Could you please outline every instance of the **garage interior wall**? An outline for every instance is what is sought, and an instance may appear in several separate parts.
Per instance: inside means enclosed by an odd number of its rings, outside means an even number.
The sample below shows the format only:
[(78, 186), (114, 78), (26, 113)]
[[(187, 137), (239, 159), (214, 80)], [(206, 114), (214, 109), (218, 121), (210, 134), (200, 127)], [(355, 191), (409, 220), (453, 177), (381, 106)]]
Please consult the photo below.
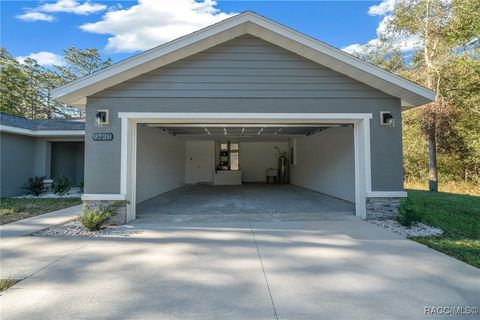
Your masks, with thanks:
[(323, 193), (346, 200), (351, 202), (355, 202), (355, 178), (354, 155), (354, 140), (352, 127), (340, 127), (338, 128), (329, 128), (316, 134), (305, 137), (297, 138), (296, 148), (297, 165), (291, 167), (290, 174), (290, 178), (291, 184)]
[(281, 152), (288, 151), (288, 142), (279, 141), (277, 142), (239, 142), (239, 157), (240, 167), (242, 171), (242, 182), (266, 182), (266, 170), (270, 168), (278, 169), (278, 153), (274, 147), (277, 146)]
[(185, 180), (185, 142), (157, 128), (151, 127), (139, 126), (137, 133), (137, 186), (136, 197), (137, 203), (141, 202), (176, 188), (184, 184)]

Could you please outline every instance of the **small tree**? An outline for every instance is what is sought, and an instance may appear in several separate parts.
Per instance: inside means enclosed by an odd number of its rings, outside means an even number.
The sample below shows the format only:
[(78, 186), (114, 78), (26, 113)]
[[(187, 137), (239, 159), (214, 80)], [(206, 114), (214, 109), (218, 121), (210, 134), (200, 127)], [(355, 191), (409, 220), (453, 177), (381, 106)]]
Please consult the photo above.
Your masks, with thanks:
[(437, 149), (440, 141), (441, 146), (448, 146), (448, 140), (457, 137), (454, 126), (456, 114), (456, 110), (448, 99), (448, 95), (444, 85), (449, 68), (458, 55), (458, 51), (467, 50), (478, 48), (478, 36), (480, 32), (480, 0), (458, 0), (454, 1), (434, 0), (398, 0), (395, 5), (391, 18), (387, 23), (386, 33), (385, 37), (395, 38), (402, 37), (409, 37), (418, 39), (421, 45), (415, 52), (412, 60), (413, 69), (409, 76), (418, 82), (423, 84), (436, 92), (436, 100), (423, 108), (422, 113), (422, 131), (428, 139), (429, 161), (429, 189), (434, 192), (438, 191)]

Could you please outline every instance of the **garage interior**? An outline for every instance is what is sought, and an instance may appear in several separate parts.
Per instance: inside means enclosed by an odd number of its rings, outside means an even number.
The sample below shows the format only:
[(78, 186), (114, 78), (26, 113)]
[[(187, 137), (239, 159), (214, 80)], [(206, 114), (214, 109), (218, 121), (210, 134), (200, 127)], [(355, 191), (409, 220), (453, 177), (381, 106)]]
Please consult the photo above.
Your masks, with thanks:
[(137, 219), (149, 220), (177, 221), (181, 215), (191, 217), (208, 215), (219, 216), (248, 214), (250, 218), (262, 215), (274, 215), (277, 220), (293, 220), (303, 214), (304, 218), (330, 216), (355, 216), (355, 177), (353, 125), (347, 124), (231, 124), (161, 124), (150, 123), (137, 125), (136, 193)]

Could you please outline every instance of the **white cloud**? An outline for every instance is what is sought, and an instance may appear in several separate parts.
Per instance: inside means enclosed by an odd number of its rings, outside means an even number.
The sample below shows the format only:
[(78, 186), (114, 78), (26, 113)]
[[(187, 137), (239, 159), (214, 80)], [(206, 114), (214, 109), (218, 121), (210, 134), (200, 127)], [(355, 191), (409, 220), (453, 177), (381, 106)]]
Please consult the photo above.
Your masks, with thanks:
[(80, 15), (86, 15), (106, 10), (107, 6), (102, 4), (92, 3), (89, 1), (85, 1), (84, 3), (80, 3), (75, 0), (59, 0), (54, 3), (46, 3), (38, 7), (37, 10), (40, 11), (52, 13), (58, 12), (62, 12), (75, 14)]
[[(392, 18), (391, 14), (396, 3), (403, 0), (383, 0), (380, 4), (371, 6), (368, 11), (368, 14), (372, 16), (383, 16), (383, 17), (376, 29), (377, 38), (369, 40), (367, 43), (361, 44), (357, 43), (346, 46), (342, 50), (351, 54), (360, 53), (373, 47), (380, 41), (379, 39), (381, 35), (386, 36), (393, 36), (389, 33), (388, 26)], [(404, 52), (412, 51), (421, 45), (421, 41), (418, 37), (410, 36), (397, 36), (392, 38), (394, 39), (392, 45)]]
[(199, 2), (192, 0), (139, 0), (137, 4), (125, 9), (112, 10), (106, 13), (99, 22), (88, 23), (81, 26), (82, 30), (94, 33), (113, 35), (108, 39), (107, 50), (115, 52), (130, 52), (148, 49), (197, 30), (230, 17), (235, 14), (222, 12), (215, 7), (216, 0), (206, 0)]
[(362, 52), (368, 48), (369, 46), (373, 46), (380, 40), (376, 39), (372, 39), (365, 44), (361, 44), (357, 43), (349, 45), (341, 49), (344, 51), (351, 54), (358, 54)]
[(22, 63), (28, 58), (30, 58), (36, 60), (39, 65), (44, 66), (63, 65), (64, 63), (62, 56), (55, 54), (51, 52), (42, 51), (37, 53), (32, 53), (27, 56), (19, 56), (15, 59), (20, 62)]
[(380, 4), (371, 6), (368, 11), (368, 14), (372, 16), (383, 16), (392, 12), (397, 1), (398, 0), (383, 0)]
[(45, 21), (50, 22), (54, 21), (55, 17), (50, 13), (59, 13), (59, 12), (75, 14), (80, 15), (87, 15), (101, 11), (107, 10), (107, 6), (103, 4), (94, 3), (87, 1), (81, 3), (76, 0), (58, 0), (57, 2), (51, 3), (45, 3), (35, 8), (27, 8), (25, 13), (16, 16), (18, 19), (26, 21)]
[(54, 20), (54, 17), (51, 15), (46, 14), (39, 12), (29, 12), (19, 15), (16, 16), (18, 19), (26, 21), (45, 21), (50, 22)]

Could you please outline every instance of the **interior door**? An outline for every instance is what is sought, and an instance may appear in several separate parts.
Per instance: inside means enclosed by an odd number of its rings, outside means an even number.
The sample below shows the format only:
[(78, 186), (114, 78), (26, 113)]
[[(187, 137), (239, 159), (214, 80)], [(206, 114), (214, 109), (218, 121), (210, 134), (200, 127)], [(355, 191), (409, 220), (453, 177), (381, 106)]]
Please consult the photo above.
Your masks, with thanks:
[(213, 178), (215, 163), (215, 146), (214, 141), (186, 141), (186, 183), (213, 183)]

